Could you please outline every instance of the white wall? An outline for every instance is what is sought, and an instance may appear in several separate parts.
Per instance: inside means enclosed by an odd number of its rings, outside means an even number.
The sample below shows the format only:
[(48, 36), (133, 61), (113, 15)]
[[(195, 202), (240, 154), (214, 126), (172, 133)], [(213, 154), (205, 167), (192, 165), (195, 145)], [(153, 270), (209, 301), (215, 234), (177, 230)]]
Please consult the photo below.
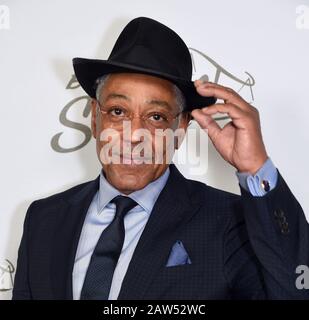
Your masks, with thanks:
[[(100, 169), (96, 156), (93, 138), (83, 149), (68, 153), (55, 152), (50, 145), (51, 138), (58, 132), (62, 132), (61, 145), (67, 148), (75, 146), (82, 142), (84, 137), (80, 132), (63, 126), (59, 121), (59, 114), (66, 104), (75, 98), (84, 95), (81, 89), (65, 89), (73, 73), (71, 59), (75, 56), (106, 59), (117, 36), (127, 22), (138, 16), (148, 16), (163, 22), (179, 33), (188, 46), (203, 52), (235, 77), (246, 80), (248, 71), (257, 83), (252, 87), (254, 98), (253, 104), (260, 110), (263, 133), (268, 152), (309, 216), (308, 180), (309, 144), (308, 122), (309, 116), (308, 64), (309, 50), (309, 1), (277, 0), (270, 1), (220, 0), (213, 1), (205, 0), (110, 1), (90, 0), (86, 1), (34, 0), (1, 0), (0, 5), (7, 5), (10, 11), (10, 29), (0, 28), (0, 101), (1, 136), (0, 243), (0, 264), (5, 268), (5, 258), (15, 265), (24, 216), (27, 208), (33, 200), (53, 194), (76, 184), (96, 177)], [(239, 192), (233, 168), (226, 164), (210, 146), (208, 172), (203, 176), (194, 178), (233, 192)], [(207, 72), (213, 82), (216, 68), (208, 61), (192, 51), (196, 66), (194, 79)], [(82, 117), (85, 99), (74, 105), (68, 114), (68, 119), (89, 125), (90, 117)], [(223, 74), (218, 82), (239, 89), (240, 83)], [(245, 87), (240, 92), (247, 100), (252, 101), (249, 88)], [(0, 299), (9, 299), (12, 291), (0, 292)], [(188, 176), (188, 168), (181, 167), (182, 172)], [(299, 5), (307, 5), (307, 13), (302, 9)], [(0, 21), (4, 13), (0, 9)]]

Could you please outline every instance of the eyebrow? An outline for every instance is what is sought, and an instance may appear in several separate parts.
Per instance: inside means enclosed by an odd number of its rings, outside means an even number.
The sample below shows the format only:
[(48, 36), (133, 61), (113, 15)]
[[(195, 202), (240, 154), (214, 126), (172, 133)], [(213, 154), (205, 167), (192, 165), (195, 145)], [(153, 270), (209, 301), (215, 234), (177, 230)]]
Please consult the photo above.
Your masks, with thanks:
[(125, 95), (116, 93), (112, 93), (110, 94), (106, 97), (106, 101), (110, 100), (111, 99), (123, 99), (129, 101), (131, 101), (131, 99)]
[(173, 111), (173, 109), (169, 103), (165, 101), (161, 100), (151, 100), (146, 102), (149, 104), (154, 105), (155, 105), (167, 108), (171, 111)]
[[(169, 109), (171, 111), (173, 111), (173, 109), (171, 105), (166, 101), (162, 100), (153, 99), (153, 100), (146, 101), (147, 104), (159, 106)], [(122, 99), (127, 101), (131, 101), (131, 99), (127, 96), (123, 94), (115, 93), (110, 93), (106, 98), (105, 102), (111, 99)]]

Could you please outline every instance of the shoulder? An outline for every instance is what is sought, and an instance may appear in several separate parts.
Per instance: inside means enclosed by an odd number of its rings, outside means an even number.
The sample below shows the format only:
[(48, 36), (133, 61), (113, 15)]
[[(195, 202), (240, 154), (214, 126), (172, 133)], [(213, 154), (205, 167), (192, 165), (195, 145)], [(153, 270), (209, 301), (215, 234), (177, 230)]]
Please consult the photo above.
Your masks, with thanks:
[(38, 199), (32, 202), (28, 210), (36, 210), (44, 208), (51, 208), (63, 205), (66, 203), (73, 202), (87, 194), (92, 191), (93, 192), (97, 190), (99, 181), (98, 176), (96, 179), (92, 180), (76, 185), (58, 193), (49, 196), (44, 198)]
[(198, 204), (200, 208), (198, 218), (210, 225), (220, 225), (223, 231), (239, 224), (243, 224), (244, 220), (242, 199), (240, 195), (229, 192), (209, 186), (204, 183), (186, 178), (186, 185), (190, 199), (191, 199), (192, 203)]
[(188, 192), (190, 193), (191, 197), (198, 198), (201, 200), (206, 201), (210, 204), (229, 204), (232, 202), (239, 202), (240, 200), (240, 195), (236, 194), (210, 186), (202, 182), (190, 179), (186, 179), (186, 183)]

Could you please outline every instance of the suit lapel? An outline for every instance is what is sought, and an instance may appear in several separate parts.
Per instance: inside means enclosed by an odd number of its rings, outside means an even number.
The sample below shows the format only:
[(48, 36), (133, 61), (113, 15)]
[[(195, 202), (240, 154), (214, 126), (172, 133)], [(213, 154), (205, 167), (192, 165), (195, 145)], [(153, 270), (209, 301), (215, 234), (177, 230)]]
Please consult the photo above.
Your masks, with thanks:
[(92, 200), (99, 187), (99, 176), (98, 178), (86, 184), (82, 189), (67, 200), (59, 204), (58, 218), (55, 236), (53, 246), (51, 265), (51, 278), (54, 298), (59, 300), (72, 299), (72, 274), (77, 247), (84, 220)]
[[(186, 180), (173, 164), (170, 167), (170, 175), (166, 184), (158, 198), (132, 257), (121, 288), (118, 299), (142, 299), (143, 296), (155, 275), (166, 262), (171, 248), (175, 242), (180, 229), (198, 210), (200, 206), (199, 202), (192, 202), (186, 188)], [(72, 275), (76, 251), (86, 214), (93, 198), (99, 187), (99, 177), (88, 183), (76, 194), (59, 204), (56, 232), (53, 244), (51, 266), (51, 280), (54, 299), (72, 299)]]
[(168, 181), (160, 194), (135, 250), (125, 276), (118, 299), (142, 299), (155, 274), (165, 265), (171, 248), (177, 239), (180, 228), (196, 213), (200, 206), (198, 203), (192, 203), (186, 189), (186, 180), (173, 164), (169, 166), (171, 171)]

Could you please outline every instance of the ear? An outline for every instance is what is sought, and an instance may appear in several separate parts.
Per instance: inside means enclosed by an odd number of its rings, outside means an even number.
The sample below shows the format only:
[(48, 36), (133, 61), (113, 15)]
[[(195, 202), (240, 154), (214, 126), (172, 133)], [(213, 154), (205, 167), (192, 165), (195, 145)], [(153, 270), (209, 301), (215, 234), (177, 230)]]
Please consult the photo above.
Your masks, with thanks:
[(93, 137), (96, 139), (97, 119), (97, 104), (96, 100), (92, 98), (90, 104), (91, 102), (91, 128)]

